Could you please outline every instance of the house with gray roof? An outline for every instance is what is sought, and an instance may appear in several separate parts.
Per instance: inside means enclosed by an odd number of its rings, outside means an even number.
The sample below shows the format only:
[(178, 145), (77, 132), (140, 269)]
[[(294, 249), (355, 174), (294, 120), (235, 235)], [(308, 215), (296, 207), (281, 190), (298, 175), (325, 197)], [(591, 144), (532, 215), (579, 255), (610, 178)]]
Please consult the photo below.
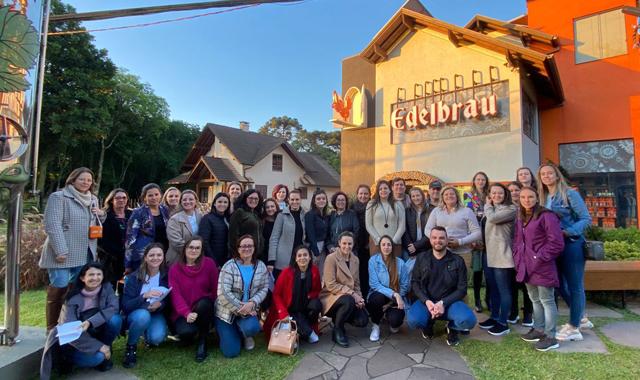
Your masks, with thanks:
[(261, 192), (264, 197), (270, 197), (275, 185), (284, 183), (291, 190), (296, 188), (301, 190), (304, 205), (308, 207), (312, 193), (318, 188), (324, 189), (329, 197), (340, 189), (340, 175), (320, 156), (310, 153), (296, 151), (286, 140), (249, 131), (248, 123), (241, 122), (239, 129), (210, 123), (206, 125), (187, 156), (181, 168), (182, 174), (168, 181), (168, 184), (193, 188), (198, 195), (201, 202), (211, 202), (216, 193), (224, 190), (230, 182), (241, 182), (245, 189), (254, 188)]

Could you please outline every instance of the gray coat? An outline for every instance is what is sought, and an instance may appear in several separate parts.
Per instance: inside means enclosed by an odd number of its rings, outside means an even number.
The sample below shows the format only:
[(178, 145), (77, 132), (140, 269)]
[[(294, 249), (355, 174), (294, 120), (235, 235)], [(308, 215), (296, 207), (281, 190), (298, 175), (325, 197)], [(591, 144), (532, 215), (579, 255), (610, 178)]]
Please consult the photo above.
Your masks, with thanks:
[(484, 210), (484, 214), (486, 219), (485, 230), (485, 243), (487, 255), (487, 266), (494, 268), (514, 268), (514, 264), (512, 246), (514, 222), (516, 217), (516, 206), (512, 205), (499, 205), (495, 206), (485, 205)]
[[(277, 215), (269, 243), (268, 261), (275, 261), (274, 265), (276, 269), (284, 269), (289, 265), (293, 249), (295, 234), (295, 220), (288, 207)], [(303, 234), (302, 239), (304, 242), (305, 238), (305, 212), (301, 208), (300, 216), (302, 223)]]
[[(47, 235), (39, 263), (40, 268), (48, 269), (71, 268), (81, 266), (87, 263), (88, 249), (93, 254), (93, 260), (97, 260), (97, 239), (89, 239), (89, 226), (97, 224), (96, 217), (90, 212), (90, 208), (83, 205), (66, 187), (65, 188), (51, 194), (46, 204), (44, 219), (45, 231)], [(55, 260), (55, 256), (66, 256), (66, 260), (60, 263)], [(98, 204), (98, 199), (92, 196), (96, 205)]]
[[(180, 211), (172, 216), (167, 223), (166, 232), (169, 243), (169, 247), (166, 254), (166, 258), (168, 265), (176, 262), (183, 249), (186, 242), (188, 240), (194, 235), (192, 228), (187, 216), (184, 211)], [(202, 216), (198, 211), (195, 211), (197, 225), (198, 223), (199, 226)]]

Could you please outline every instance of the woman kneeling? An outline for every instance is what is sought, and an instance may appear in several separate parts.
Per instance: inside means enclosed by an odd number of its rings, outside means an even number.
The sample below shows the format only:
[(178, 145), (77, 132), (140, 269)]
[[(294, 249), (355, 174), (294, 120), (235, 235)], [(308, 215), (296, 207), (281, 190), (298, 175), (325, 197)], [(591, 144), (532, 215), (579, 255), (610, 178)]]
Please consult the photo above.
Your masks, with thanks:
[(131, 368), (135, 366), (137, 359), (136, 346), (140, 337), (144, 334), (146, 343), (151, 346), (156, 346), (163, 342), (167, 335), (167, 324), (163, 312), (167, 303), (168, 281), (168, 274), (165, 267), (165, 258), (162, 243), (153, 243), (146, 247), (143, 254), (142, 263), (139, 269), (125, 278), (125, 285), (122, 297), (122, 309), (127, 321), (128, 331), (127, 345), (123, 364), (124, 368)]
[(254, 337), (261, 329), (257, 315), (259, 306), (267, 296), (269, 280), (267, 269), (263, 262), (257, 259), (259, 254), (256, 248), (256, 242), (252, 235), (246, 234), (239, 238), (231, 260), (227, 261), (221, 269), (220, 277), (217, 294), (215, 326), (219, 336), (221, 352), (227, 358), (237, 357), (240, 353), (242, 340), (246, 350), (252, 350), (255, 346)]
[(273, 293), (273, 303), (264, 326), (265, 334), (269, 337), (274, 323), (279, 319), (283, 319), (290, 315), (297, 323), (298, 335), (306, 339), (311, 343), (315, 343), (319, 340), (318, 335), (318, 317), (322, 307), (318, 297), (321, 289), (320, 273), (317, 267), (311, 263), (311, 257), (309, 249), (305, 246), (300, 246), (294, 250), (290, 266), (282, 271), (275, 285)]

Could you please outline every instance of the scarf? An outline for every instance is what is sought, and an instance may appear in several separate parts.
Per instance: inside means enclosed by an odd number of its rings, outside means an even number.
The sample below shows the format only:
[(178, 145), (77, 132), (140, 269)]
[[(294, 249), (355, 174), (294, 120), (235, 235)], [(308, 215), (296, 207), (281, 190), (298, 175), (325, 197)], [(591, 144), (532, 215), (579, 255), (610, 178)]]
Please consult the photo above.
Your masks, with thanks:
[(72, 185), (67, 185), (67, 188), (69, 191), (74, 197), (77, 200), (81, 203), (86, 207), (91, 207), (92, 201), (93, 201), (93, 197), (90, 191), (86, 193), (81, 193)]
[(98, 307), (99, 301), (98, 297), (101, 289), (101, 285), (95, 289), (91, 291), (87, 290), (84, 287), (81, 291), (83, 298), (84, 303), (81, 311), (85, 311), (89, 309)]

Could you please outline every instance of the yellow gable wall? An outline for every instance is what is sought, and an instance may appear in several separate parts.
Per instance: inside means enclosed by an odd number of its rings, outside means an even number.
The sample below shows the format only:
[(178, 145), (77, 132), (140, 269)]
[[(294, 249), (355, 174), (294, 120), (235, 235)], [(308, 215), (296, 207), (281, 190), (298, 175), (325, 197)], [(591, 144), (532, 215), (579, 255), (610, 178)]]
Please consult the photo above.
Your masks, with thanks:
[[(426, 29), (422, 29), (408, 35), (391, 51), (387, 60), (376, 65), (375, 119), (376, 123), (375, 150), (375, 173), (376, 179), (388, 173), (403, 170), (418, 170), (435, 175), (447, 182), (469, 182), (476, 171), (485, 170), (491, 180), (502, 181), (513, 180), (515, 171), (523, 163), (521, 129), (520, 90), (519, 73), (505, 66), (505, 56), (477, 46), (455, 47), (444, 34)], [(390, 145), (390, 120), (391, 104), (396, 103), (397, 88), (406, 88), (406, 99), (413, 97), (413, 84), (442, 77), (448, 78), (450, 90), (454, 89), (454, 74), (464, 75), (464, 87), (470, 87), (472, 83), (472, 70), (483, 71), (483, 83), (489, 83), (489, 65), (498, 66), (501, 80), (509, 79), (510, 121), (510, 132), (458, 138)]]

